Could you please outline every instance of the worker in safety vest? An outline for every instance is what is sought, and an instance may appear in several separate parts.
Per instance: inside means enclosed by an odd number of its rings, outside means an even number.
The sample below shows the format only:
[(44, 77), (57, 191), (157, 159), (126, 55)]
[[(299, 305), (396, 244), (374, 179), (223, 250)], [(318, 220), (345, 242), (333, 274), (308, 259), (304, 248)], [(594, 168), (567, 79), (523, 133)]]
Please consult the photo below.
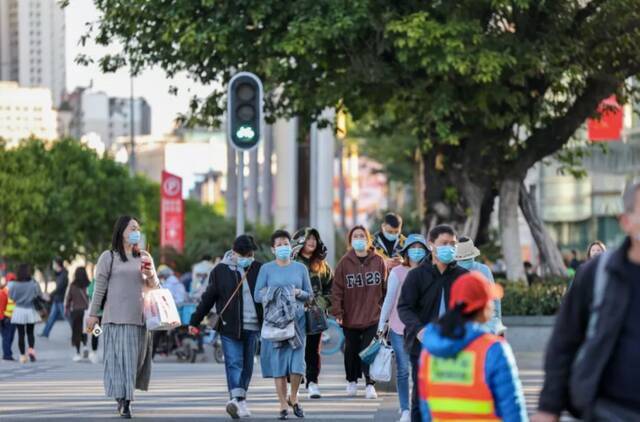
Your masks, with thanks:
[(493, 312), (493, 301), (502, 298), (503, 292), (501, 285), (490, 283), (480, 272), (470, 272), (459, 277), (452, 285), (448, 311), (435, 323), (427, 325), (424, 336), (418, 377), (420, 404), (423, 421), (463, 420), (468, 421), (528, 421), (526, 407), (514, 357), (510, 347), (503, 338), (491, 334), (482, 325), (491, 319)]
[(16, 328), (14, 324), (11, 323), (11, 319), (15, 306), (15, 302), (9, 298), (8, 289), (8, 283), (16, 279), (15, 274), (9, 273), (5, 276), (5, 281), (4, 285), (0, 280), (0, 334), (2, 338), (2, 359), (6, 361), (13, 361), (14, 359), (12, 355), (12, 345)]

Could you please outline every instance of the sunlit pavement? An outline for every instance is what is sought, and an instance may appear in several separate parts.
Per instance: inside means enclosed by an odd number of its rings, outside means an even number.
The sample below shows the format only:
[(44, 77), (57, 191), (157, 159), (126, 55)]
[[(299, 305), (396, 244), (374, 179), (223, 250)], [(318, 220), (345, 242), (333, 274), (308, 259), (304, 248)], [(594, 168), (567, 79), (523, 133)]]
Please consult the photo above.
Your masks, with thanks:
[[(110, 418), (118, 419), (115, 410), (115, 402), (105, 398), (102, 385), (102, 364), (72, 363), (72, 349), (69, 344), (69, 329), (67, 323), (57, 322), (50, 339), (35, 338), (39, 362), (23, 365), (5, 362), (0, 363), (0, 421), (28, 420), (92, 420)], [(230, 420), (224, 411), (228, 399), (223, 365), (214, 362), (180, 363), (171, 358), (162, 358), (154, 364), (150, 392), (138, 392), (133, 406), (134, 418), (153, 420)], [(324, 359), (320, 382), (323, 398), (319, 400), (308, 400), (305, 390), (301, 392), (301, 403), (306, 413), (306, 419), (321, 421), (393, 421), (398, 419), (398, 403), (396, 394), (380, 392), (377, 400), (364, 399), (364, 386), (361, 385), (357, 398), (347, 398), (344, 393), (345, 382), (342, 355), (338, 354)], [(257, 364), (247, 401), (255, 419), (276, 419), (278, 408), (273, 381), (263, 379)], [(541, 352), (516, 353), (529, 410), (533, 412), (542, 381)], [(208, 349), (205, 357), (212, 356)], [(290, 413), (290, 420), (297, 419)]]

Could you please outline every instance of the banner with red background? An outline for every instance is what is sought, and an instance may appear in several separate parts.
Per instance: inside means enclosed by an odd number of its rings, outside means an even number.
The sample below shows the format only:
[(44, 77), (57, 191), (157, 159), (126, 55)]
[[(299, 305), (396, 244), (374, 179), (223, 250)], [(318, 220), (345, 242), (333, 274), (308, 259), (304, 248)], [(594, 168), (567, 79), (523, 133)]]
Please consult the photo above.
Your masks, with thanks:
[(182, 197), (182, 179), (179, 177), (163, 170), (162, 174), (161, 193), (161, 225), (160, 229), (161, 235), (160, 243), (161, 247), (171, 247), (182, 253), (184, 246), (184, 205)]

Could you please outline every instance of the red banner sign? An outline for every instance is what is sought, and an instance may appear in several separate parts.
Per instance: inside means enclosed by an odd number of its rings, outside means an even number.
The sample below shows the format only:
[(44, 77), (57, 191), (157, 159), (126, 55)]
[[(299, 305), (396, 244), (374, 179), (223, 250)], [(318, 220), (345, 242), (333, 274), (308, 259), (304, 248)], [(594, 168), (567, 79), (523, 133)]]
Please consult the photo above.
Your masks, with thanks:
[(590, 141), (600, 142), (605, 141), (619, 141), (621, 138), (621, 133), (623, 126), (623, 109), (618, 103), (615, 95), (603, 100), (598, 109), (601, 114), (600, 120), (592, 119), (588, 119), (588, 137)]
[(162, 173), (161, 196), (161, 237), (160, 241), (161, 247), (171, 247), (181, 253), (184, 246), (184, 206), (182, 196), (182, 178), (164, 171)]

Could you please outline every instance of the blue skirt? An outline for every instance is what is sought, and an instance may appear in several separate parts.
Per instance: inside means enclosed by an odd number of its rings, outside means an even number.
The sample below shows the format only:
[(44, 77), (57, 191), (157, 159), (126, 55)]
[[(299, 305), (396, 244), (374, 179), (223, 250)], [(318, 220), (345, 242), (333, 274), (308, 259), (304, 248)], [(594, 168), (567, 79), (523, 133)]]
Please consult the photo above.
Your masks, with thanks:
[(282, 347), (278, 348), (274, 348), (273, 342), (263, 339), (261, 341), (260, 359), (263, 378), (273, 378), (284, 377), (293, 374), (304, 375), (306, 371), (305, 356), (306, 337), (305, 316), (303, 311), (296, 319), (296, 324), (301, 335), (303, 344), (295, 350), (288, 343)]

